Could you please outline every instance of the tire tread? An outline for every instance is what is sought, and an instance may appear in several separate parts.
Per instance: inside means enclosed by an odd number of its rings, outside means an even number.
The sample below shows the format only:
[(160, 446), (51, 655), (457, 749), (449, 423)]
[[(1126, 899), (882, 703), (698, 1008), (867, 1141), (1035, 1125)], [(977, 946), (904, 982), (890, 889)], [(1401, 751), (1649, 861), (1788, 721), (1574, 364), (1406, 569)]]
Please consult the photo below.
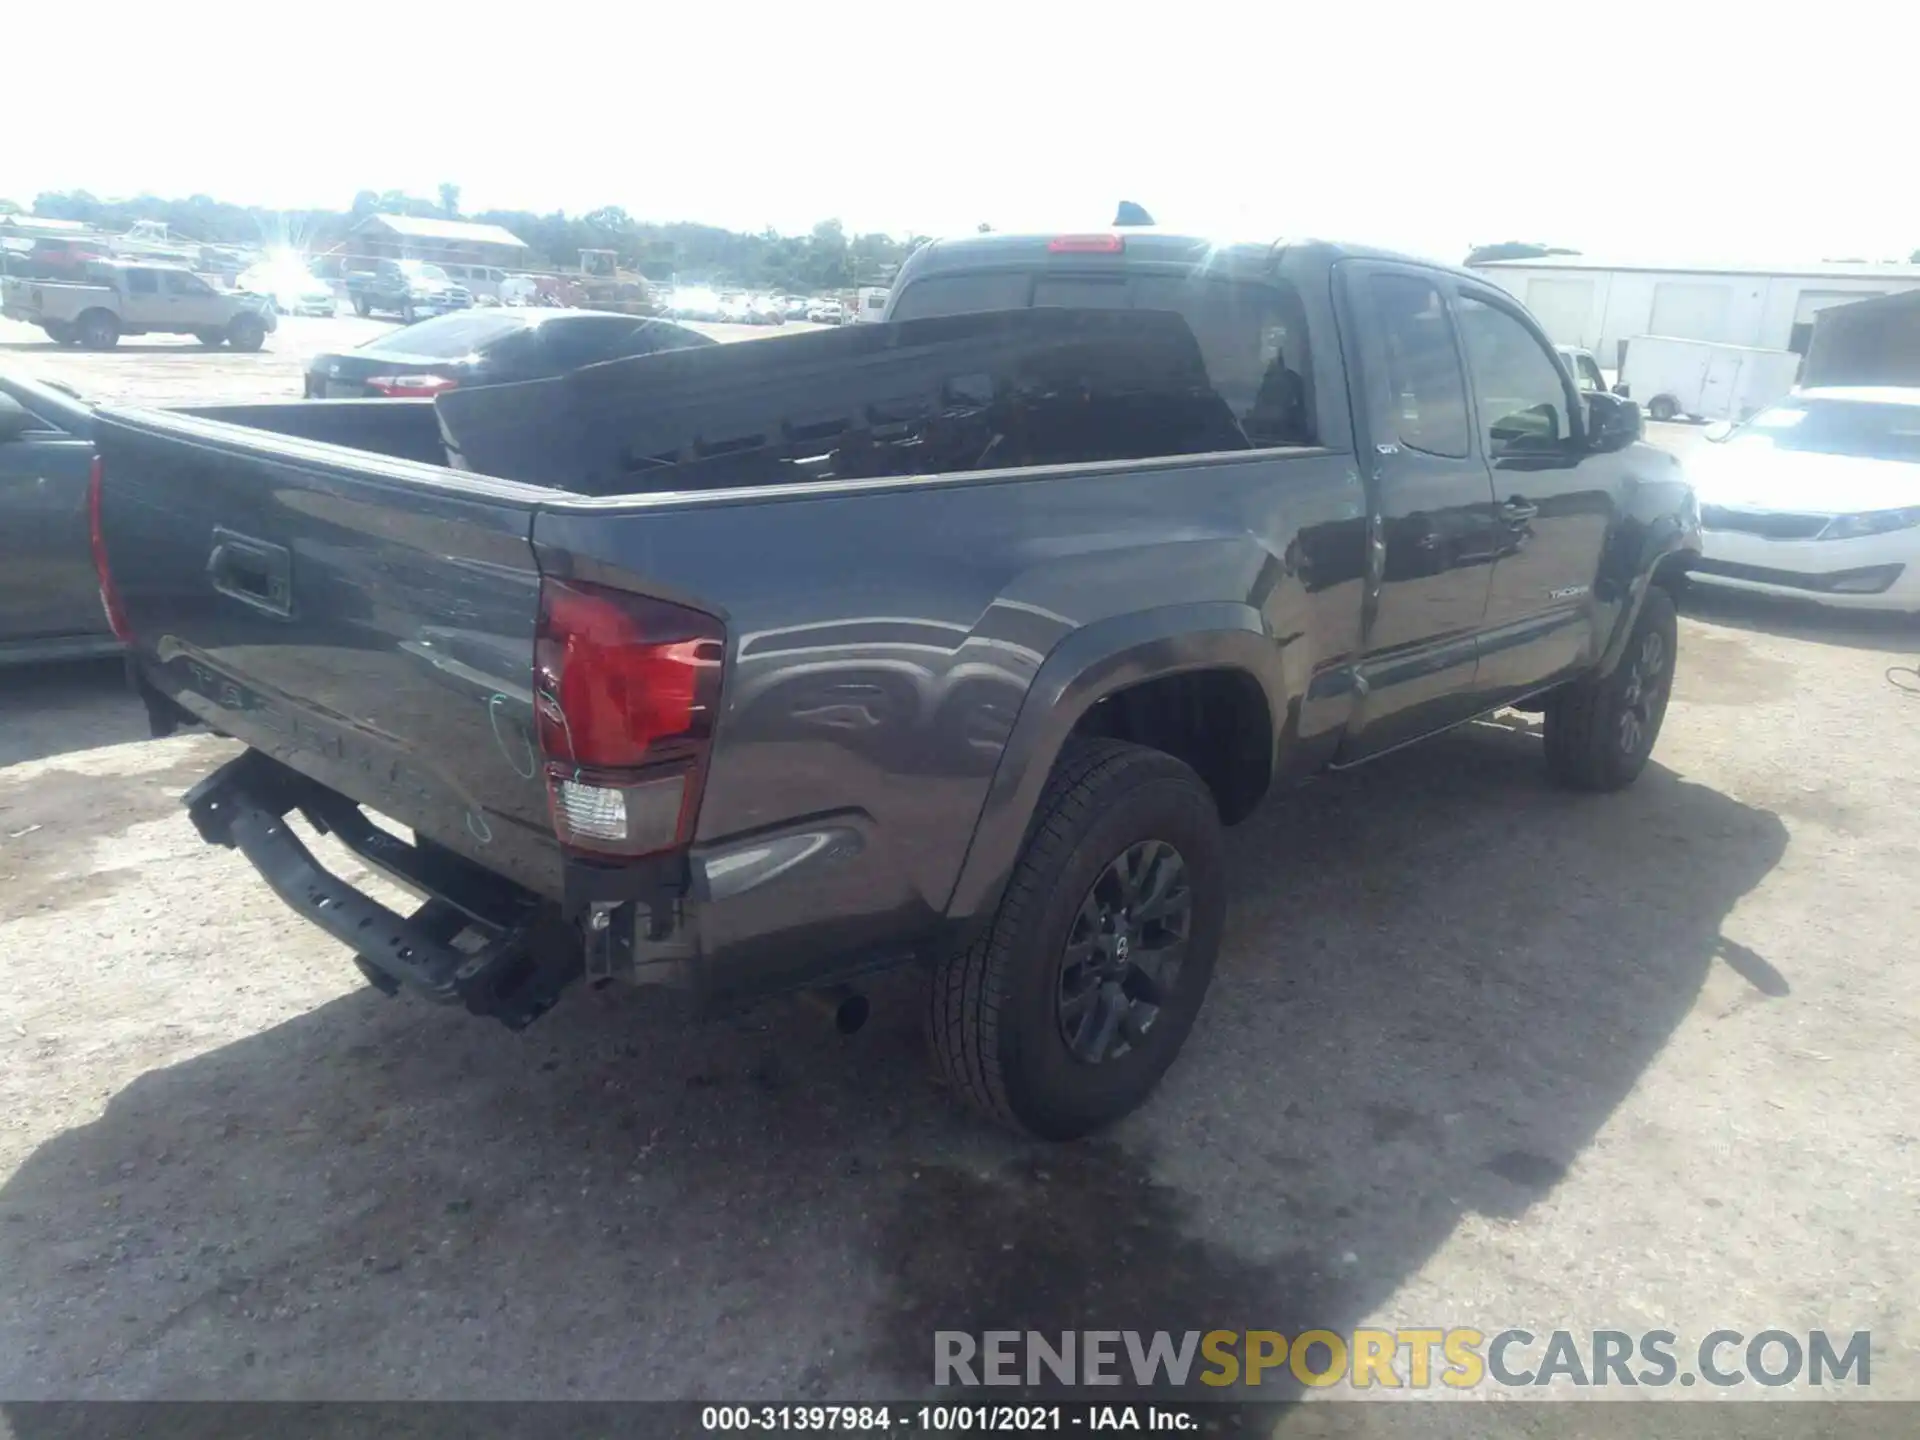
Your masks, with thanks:
[[(1638, 776), (1639, 769), (1623, 774), (1614, 748), (1611, 727), (1619, 678), (1619, 671), (1604, 678), (1584, 678), (1557, 695), (1544, 716), (1544, 751), (1549, 774), (1556, 783), (1576, 791), (1601, 792), (1622, 789)], [(1673, 596), (1658, 584), (1648, 590), (1629, 645), (1644, 632), (1649, 623), (1661, 623), (1661, 612), (1674, 612)], [(1677, 649), (1669, 647), (1669, 666), (1677, 661)]]
[(1100, 806), (1101, 792), (1140, 767), (1191, 774), (1163, 752), (1112, 740), (1076, 740), (1063, 752), (1038, 803), (1034, 823), (990, 925), (971, 945), (940, 960), (929, 988), (927, 1026), (931, 1048), (943, 1078), (973, 1106), (1005, 1126), (1029, 1132), (1013, 1107), (1001, 1061), (1001, 1026), (1017, 960), (1015, 945), (1047, 900), (1046, 881), (1069, 857)]

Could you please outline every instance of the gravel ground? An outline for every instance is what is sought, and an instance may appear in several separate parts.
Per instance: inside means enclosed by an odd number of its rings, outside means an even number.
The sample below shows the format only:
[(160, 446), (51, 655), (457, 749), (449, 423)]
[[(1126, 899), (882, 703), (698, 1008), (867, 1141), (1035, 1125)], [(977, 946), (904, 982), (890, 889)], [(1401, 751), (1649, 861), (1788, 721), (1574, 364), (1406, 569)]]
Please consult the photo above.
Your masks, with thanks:
[[(339, 948), (286, 913), (235, 854), (198, 844), (177, 801), (229, 748), (211, 737), (149, 741), (111, 666), (54, 668), (0, 680), (0, 1397), (899, 1397), (926, 1389), (934, 1328), (1343, 1328), (1363, 1324), (1554, 1328), (1872, 1330), (1874, 1395), (1920, 1398), (1914, 1245), (1920, 1190), (1920, 1083), (1909, 912), (1918, 858), (1906, 783), (1920, 766), (1920, 703), (1882, 678), (1920, 647), (1911, 625), (1819, 620), (1773, 606), (1700, 599), (1683, 621), (1678, 689), (1653, 766), (1632, 792), (1598, 799), (1549, 790), (1528, 724), (1486, 724), (1278, 799), (1234, 833), (1230, 938), (1188, 1052), (1144, 1110), (1095, 1143), (1043, 1148), (993, 1133), (953, 1107), (927, 1076), (910, 975), (880, 985), (869, 1027), (845, 1040), (794, 1003), (692, 1028), (660, 996), (579, 991), (524, 1035), (365, 989)], [(296, 327), (356, 324), (294, 321), (269, 357), (205, 355), (46, 356), (90, 391), (159, 399), (225, 365), (297, 378)]]

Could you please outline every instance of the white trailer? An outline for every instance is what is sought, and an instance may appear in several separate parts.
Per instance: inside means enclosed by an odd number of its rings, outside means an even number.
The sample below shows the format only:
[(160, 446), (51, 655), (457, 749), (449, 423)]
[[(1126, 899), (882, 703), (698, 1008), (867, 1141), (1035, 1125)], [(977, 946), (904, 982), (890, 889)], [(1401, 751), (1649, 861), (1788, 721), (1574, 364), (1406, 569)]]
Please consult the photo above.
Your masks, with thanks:
[(1638, 402), (1651, 420), (1666, 421), (1685, 416), (1701, 419), (1742, 421), (1792, 390), (1798, 375), (1800, 356), (1790, 351), (1762, 349), (1665, 336), (1643, 335), (1628, 340), (1616, 390)]

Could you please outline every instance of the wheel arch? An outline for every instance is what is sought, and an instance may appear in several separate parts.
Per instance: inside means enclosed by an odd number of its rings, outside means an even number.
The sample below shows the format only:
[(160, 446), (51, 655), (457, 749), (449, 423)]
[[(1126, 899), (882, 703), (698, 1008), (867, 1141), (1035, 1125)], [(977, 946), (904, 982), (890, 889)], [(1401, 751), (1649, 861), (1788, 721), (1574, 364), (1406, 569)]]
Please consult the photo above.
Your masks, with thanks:
[[(1048, 656), (1030, 686), (996, 770), (947, 905), (948, 918), (962, 923), (992, 913), (1021, 850), (1031, 819), (1060, 753), (1075, 734), (1127, 739), (1169, 752), (1195, 766), (1213, 791), (1224, 818), (1243, 818), (1270, 786), (1282, 737), (1291, 731), (1299, 705), (1282, 672), (1280, 649), (1250, 605), (1223, 602), (1182, 605), (1117, 617), (1076, 630)], [(1232, 706), (1225, 755), (1208, 757), (1189, 729), (1185, 745), (1169, 741), (1183, 732), (1166, 718), (1169, 704), (1203, 704), (1210, 700)]]
[(1700, 553), (1697, 511), (1689, 493), (1684, 505), (1633, 526), (1625, 553), (1631, 557), (1631, 570), (1617, 585), (1622, 598), (1596, 670), (1601, 676), (1611, 674), (1620, 662), (1649, 590), (1656, 585), (1669, 591), (1677, 601), (1684, 590), (1689, 569)]

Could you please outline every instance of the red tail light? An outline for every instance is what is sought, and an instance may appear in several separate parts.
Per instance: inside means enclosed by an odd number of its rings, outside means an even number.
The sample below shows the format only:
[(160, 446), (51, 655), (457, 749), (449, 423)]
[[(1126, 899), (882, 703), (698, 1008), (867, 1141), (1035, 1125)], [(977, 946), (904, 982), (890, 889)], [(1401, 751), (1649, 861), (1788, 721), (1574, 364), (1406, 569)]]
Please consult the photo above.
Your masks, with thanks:
[(1053, 253), (1116, 254), (1124, 252), (1124, 237), (1116, 234), (1059, 235), (1048, 242), (1048, 250)]
[(536, 728), (546, 766), (553, 825), (563, 845), (585, 851), (632, 858), (677, 848), (691, 842), (720, 691), (725, 642), (724, 627), (712, 616), (654, 599), (581, 582), (543, 580), (534, 665)]
[(89, 489), (89, 512), (91, 549), (102, 605), (112, 633), (123, 643), (132, 643), (133, 634), (109, 569), (102, 519), (103, 466), (101, 458), (96, 454), (91, 463)]
[(459, 387), (459, 381), (449, 377), (426, 374), (409, 374), (405, 375), (371, 377), (363, 382), (370, 388), (385, 397), (431, 397)]

